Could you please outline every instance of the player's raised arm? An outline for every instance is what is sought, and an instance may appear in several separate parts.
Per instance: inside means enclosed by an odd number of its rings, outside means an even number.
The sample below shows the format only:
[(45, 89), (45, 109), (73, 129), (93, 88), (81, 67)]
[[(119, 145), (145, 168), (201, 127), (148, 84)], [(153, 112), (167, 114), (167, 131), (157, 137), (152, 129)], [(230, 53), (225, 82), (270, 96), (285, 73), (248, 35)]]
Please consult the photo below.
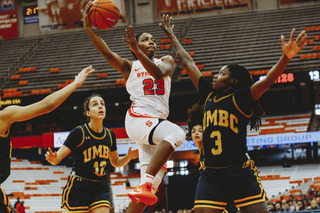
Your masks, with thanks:
[(50, 112), (60, 105), (60, 104), (64, 102), (67, 97), (76, 89), (82, 85), (90, 73), (91, 74), (94, 70), (91, 66), (84, 69), (76, 76), (74, 81), (70, 84), (62, 89), (59, 90), (49, 95), (42, 100), (33, 104), (26, 106), (9, 106), (0, 112), (0, 119), (1, 123), (5, 122), (7, 130), (13, 122), (24, 121)]
[(122, 74), (126, 80), (129, 76), (129, 74), (131, 69), (132, 63), (128, 60), (119, 56), (118, 54), (110, 50), (108, 46), (104, 41), (92, 28), (90, 24), (89, 17), (88, 15), (91, 7), (92, 2), (89, 2), (86, 6), (83, 15), (83, 22), (84, 28), (88, 34), (93, 44), (100, 54), (103, 55), (110, 65)]
[(168, 55), (161, 58), (162, 62), (159, 66), (155, 64), (152, 60), (154, 56), (156, 49), (156, 45), (154, 39), (151, 35), (147, 33), (143, 33), (138, 39), (139, 41), (136, 40), (133, 28), (131, 25), (126, 30), (127, 39), (123, 39), (129, 46), (131, 50), (136, 56), (146, 70), (156, 79), (160, 79), (166, 76), (171, 76), (173, 72), (174, 66), (174, 59), (170, 56)]
[(198, 84), (199, 80), (202, 75), (200, 71), (196, 66), (192, 58), (186, 51), (182, 46), (174, 34), (173, 29), (174, 31), (174, 27), (172, 19), (173, 18), (168, 15), (163, 15), (163, 24), (159, 24), (161, 28), (162, 28), (164, 32), (170, 39), (175, 49), (179, 59), (180, 59), (181, 63), (188, 73), (193, 83), (197, 90), (199, 90), (199, 88)]
[(256, 83), (252, 85), (251, 89), (251, 93), (253, 100), (258, 100), (268, 89), (277, 79), (283, 72), (285, 69), (290, 60), (298, 54), (307, 44), (306, 39), (307, 39), (307, 35), (305, 30), (301, 31), (297, 38), (294, 40), (295, 29), (292, 29), (290, 38), (288, 43), (285, 42), (285, 39), (283, 35), (281, 35), (282, 49), (283, 53), (279, 60), (270, 70), (265, 78), (256, 82)]

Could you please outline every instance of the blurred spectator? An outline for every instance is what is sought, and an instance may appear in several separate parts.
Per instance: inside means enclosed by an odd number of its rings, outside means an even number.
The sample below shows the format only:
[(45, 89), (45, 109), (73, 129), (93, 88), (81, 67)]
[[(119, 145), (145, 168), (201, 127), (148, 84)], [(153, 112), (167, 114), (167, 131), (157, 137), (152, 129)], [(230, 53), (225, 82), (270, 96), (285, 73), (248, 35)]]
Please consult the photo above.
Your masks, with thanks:
[(319, 209), (319, 206), (316, 200), (312, 200), (310, 203), (310, 206), (306, 209)]
[(295, 210), (297, 211), (301, 211), (306, 209), (304, 202), (304, 200), (299, 200), (296, 202), (296, 206)]
[(282, 212), (282, 203), (281, 202), (277, 202), (275, 205), (275, 210), (273, 212), (279, 213), (277, 212)]
[(19, 196), (14, 204), (14, 208), (17, 209), (17, 204), (20, 203), (20, 199)]
[(292, 201), (291, 200), (287, 200), (283, 205), (283, 211), (287, 213), (292, 213), (290, 212), (294, 211), (294, 206), (292, 205)]
[(16, 211), (16, 213), (25, 213), (24, 201), (21, 201), (21, 202), (17, 204)]
[(267, 204), (267, 205), (269, 212), (274, 212), (275, 210), (273, 203), (269, 200)]

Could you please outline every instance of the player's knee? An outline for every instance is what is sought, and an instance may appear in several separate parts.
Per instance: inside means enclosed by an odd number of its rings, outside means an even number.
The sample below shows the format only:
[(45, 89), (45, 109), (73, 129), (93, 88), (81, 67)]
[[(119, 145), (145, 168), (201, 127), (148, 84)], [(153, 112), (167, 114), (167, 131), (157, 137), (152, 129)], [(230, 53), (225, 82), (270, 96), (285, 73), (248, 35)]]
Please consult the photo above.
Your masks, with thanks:
[(175, 133), (174, 136), (172, 136), (173, 139), (171, 144), (174, 149), (175, 150), (181, 146), (185, 140), (186, 139), (186, 135), (184, 131), (179, 127)]

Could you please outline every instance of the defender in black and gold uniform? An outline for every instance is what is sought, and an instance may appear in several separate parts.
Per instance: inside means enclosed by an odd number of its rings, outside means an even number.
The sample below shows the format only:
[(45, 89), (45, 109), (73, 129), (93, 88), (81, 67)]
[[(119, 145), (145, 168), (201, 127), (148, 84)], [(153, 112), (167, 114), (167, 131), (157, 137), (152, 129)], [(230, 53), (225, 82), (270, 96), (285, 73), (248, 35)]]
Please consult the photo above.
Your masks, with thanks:
[(115, 134), (111, 131), (103, 126), (103, 122), (106, 110), (104, 101), (100, 95), (95, 94), (86, 99), (84, 106), (86, 115), (89, 119), (89, 123), (84, 124), (73, 129), (70, 133), (63, 145), (57, 152), (53, 153), (50, 148), (46, 154), (46, 158), (51, 164), (55, 165), (73, 151), (75, 160), (72, 172), (64, 189), (63, 194), (61, 207), (71, 212), (94, 212), (99, 211), (110, 212), (111, 207), (109, 193), (108, 168), (112, 165), (116, 167), (120, 167), (126, 165), (130, 160), (138, 157), (138, 150), (128, 150), (128, 154), (120, 158), (117, 151)]
[(240, 208), (242, 212), (252, 213), (261, 212), (268, 212), (266, 203), (267, 197), (261, 185), (254, 162), (248, 158), (247, 154), (246, 137), (246, 129), (248, 124), (253, 128), (258, 128), (261, 121), (261, 111), (257, 101), (277, 79), (284, 70), (290, 59), (297, 55), (306, 45), (306, 40), (307, 36), (305, 31), (301, 32), (298, 37), (294, 40), (295, 29), (292, 30), (289, 42), (285, 44), (285, 38), (281, 35), (282, 47), (282, 55), (276, 65), (272, 67), (267, 75), (264, 79), (258, 81), (253, 84), (250, 74), (244, 67), (237, 65), (229, 65), (222, 67), (219, 73), (215, 75), (212, 83), (207, 81), (195, 65), (191, 57), (183, 48), (173, 33), (173, 27), (172, 18), (166, 15), (163, 19), (162, 29), (171, 40), (172, 44), (176, 48), (178, 56), (189, 75), (194, 85), (199, 92), (201, 101), (204, 105), (203, 130), (203, 145), (205, 161), (205, 169), (201, 173), (196, 192), (194, 209), (196, 213), (201, 212), (221, 212), (226, 208), (228, 201), (233, 200), (236, 206)]
[[(0, 181), (0, 185), (8, 178), (10, 174), (11, 156), (11, 149), (12, 149), (11, 145), (11, 141), (9, 136), (9, 132), (8, 132), (4, 135), (0, 134)], [(6, 194), (2, 188), (0, 186), (0, 212), (10, 212), (10, 208), (9, 207), (10, 203), (8, 198)]]
[[(26, 121), (33, 118), (50, 112), (60, 105), (72, 92), (83, 84), (89, 74), (90, 74), (94, 71), (91, 66), (84, 69), (76, 76), (74, 81), (70, 84), (62, 89), (51, 94), (42, 100), (33, 104), (28, 105), (24, 106), (11, 105), (0, 111), (0, 185), (7, 179), (10, 174), (11, 157), (11, 153), (12, 147), (9, 133), (11, 125), (16, 122)], [(0, 186), (0, 212), (11, 212), (9, 207), (10, 203), (7, 196), (2, 188)], [(1, 106), (1, 97), (0, 99), (0, 108)]]

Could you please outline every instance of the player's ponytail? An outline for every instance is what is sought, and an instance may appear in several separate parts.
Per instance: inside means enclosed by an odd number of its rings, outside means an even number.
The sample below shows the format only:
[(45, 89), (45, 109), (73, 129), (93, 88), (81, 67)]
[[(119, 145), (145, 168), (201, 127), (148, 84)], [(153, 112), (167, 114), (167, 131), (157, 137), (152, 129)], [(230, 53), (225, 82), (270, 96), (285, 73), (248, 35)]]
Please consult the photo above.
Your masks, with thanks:
[[(234, 91), (238, 89), (250, 87), (252, 86), (253, 82), (252, 78), (250, 74), (247, 69), (242, 66), (235, 64), (229, 64), (227, 66), (231, 74), (231, 77), (237, 79), (238, 83), (235, 85), (233, 89)], [(250, 128), (251, 129), (253, 129), (258, 130), (261, 123), (261, 118), (264, 114), (264, 112), (260, 105), (259, 101), (254, 101), (253, 106), (253, 113), (249, 120)]]

